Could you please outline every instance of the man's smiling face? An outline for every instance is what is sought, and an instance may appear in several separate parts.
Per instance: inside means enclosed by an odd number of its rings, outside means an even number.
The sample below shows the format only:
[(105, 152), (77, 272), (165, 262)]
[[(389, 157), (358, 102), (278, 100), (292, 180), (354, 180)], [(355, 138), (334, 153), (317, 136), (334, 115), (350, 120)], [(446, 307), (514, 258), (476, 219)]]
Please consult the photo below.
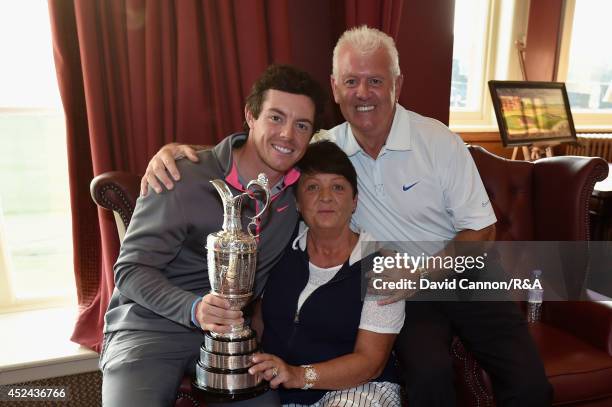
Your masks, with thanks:
[(312, 135), (315, 110), (313, 101), (308, 96), (289, 93), (277, 90), (271, 89), (266, 91), (265, 97), (260, 114), (256, 119), (250, 111), (246, 110), (246, 119), (250, 128), (249, 145), (253, 146), (264, 167), (259, 169), (265, 171), (270, 176), (283, 174), (293, 167), (303, 155)]
[(339, 105), (344, 118), (349, 122), (353, 131), (357, 137), (386, 137), (392, 123), (396, 101), (401, 88), (402, 76), (393, 77), (391, 70), (391, 60), (384, 47), (370, 53), (364, 54), (357, 51), (347, 44), (340, 49), (338, 55), (338, 68), (337, 77), (332, 76), (331, 81), (334, 98)]

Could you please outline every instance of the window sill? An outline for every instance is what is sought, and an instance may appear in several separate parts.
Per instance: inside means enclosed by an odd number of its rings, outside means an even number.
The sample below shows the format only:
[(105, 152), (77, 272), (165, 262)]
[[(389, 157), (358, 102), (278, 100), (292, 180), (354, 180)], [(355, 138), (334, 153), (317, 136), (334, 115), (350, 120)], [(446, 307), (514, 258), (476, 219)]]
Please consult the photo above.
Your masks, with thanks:
[(576, 125), (575, 127), (577, 132), (580, 133), (611, 133), (612, 131), (612, 125), (603, 126), (585, 125)]
[[(450, 124), (449, 128), (452, 132), (459, 133), (499, 133), (497, 125), (492, 126), (490, 125), (484, 125)], [(612, 125), (575, 125), (576, 133), (612, 133)]]
[(498, 128), (497, 125), (489, 125), (467, 124), (455, 124), (451, 123), (449, 127), (452, 132), (459, 133), (483, 133), (498, 132)]
[(98, 367), (98, 353), (70, 341), (70, 337), (76, 317), (76, 308), (70, 308), (56, 308), (41, 310), (0, 314), (0, 331), (3, 337), (0, 353), (0, 385), (16, 383), (95, 371)]

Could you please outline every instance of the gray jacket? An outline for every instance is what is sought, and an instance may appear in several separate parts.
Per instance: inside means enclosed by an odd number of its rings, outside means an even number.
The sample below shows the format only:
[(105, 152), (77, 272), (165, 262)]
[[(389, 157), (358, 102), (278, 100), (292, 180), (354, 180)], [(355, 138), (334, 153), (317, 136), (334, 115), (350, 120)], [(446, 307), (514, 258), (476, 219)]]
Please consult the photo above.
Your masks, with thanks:
[[(228, 137), (212, 149), (199, 152), (199, 163), (184, 159), (177, 162), (182, 177), (172, 191), (165, 191), (159, 194), (151, 192), (145, 197), (138, 198), (133, 216), (121, 247), (120, 254), (114, 268), (115, 286), (105, 318), (105, 333), (123, 329), (157, 331), (182, 331), (194, 329), (191, 319), (191, 306), (197, 298), (208, 293), (210, 289), (208, 277), (205, 246), (207, 235), (222, 229), (223, 211), (220, 197), (209, 181), (216, 178), (225, 179), (234, 194), (240, 193), (237, 172), (232, 163), (232, 148), (245, 142), (247, 134), (239, 133)], [(291, 185), (296, 182), (299, 174), (293, 170), (282, 182), (272, 188), (273, 200), (262, 218), (254, 292), (256, 297), (261, 294), (271, 268), (279, 259), (290, 238), (297, 221), (297, 213)], [(243, 229), (248, 224), (247, 216), (253, 216), (255, 207), (252, 200), (243, 200)]]

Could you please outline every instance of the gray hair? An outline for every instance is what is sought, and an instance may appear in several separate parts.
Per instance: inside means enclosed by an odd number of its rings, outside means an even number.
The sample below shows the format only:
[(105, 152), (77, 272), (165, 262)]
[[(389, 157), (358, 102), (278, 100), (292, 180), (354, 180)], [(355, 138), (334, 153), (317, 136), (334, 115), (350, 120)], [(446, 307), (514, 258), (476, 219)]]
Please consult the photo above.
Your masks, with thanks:
[(385, 49), (391, 60), (391, 73), (394, 78), (401, 74), (399, 63), (399, 55), (393, 39), (385, 33), (375, 28), (368, 27), (366, 24), (361, 26), (352, 28), (344, 32), (338, 41), (333, 51), (332, 74), (334, 78), (337, 78), (338, 72), (338, 58), (339, 50), (345, 45), (349, 45), (355, 50), (363, 54), (369, 54), (374, 52), (381, 48)]

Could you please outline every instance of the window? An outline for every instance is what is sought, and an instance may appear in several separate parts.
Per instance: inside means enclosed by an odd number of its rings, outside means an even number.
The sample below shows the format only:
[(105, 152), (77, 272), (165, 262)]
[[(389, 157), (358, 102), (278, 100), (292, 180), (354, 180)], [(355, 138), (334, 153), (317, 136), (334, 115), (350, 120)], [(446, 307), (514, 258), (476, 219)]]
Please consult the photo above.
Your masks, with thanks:
[(496, 131), (497, 127), (487, 85), (490, 79), (521, 79), (516, 49), (513, 42), (523, 39), (526, 29), (528, 2), (517, 0), (455, 0), (453, 63), (452, 69), (450, 111), (450, 127), (456, 131)]
[(0, 66), (0, 167), (0, 276), (0, 310), (4, 311), (19, 308), (75, 302), (75, 289), (72, 260), (71, 223), (69, 199), (65, 128), (53, 62), (51, 36), (47, 2), (43, 0), (0, 1), (0, 51), (3, 60)]
[(488, 18), (490, 5), (488, 0), (457, 0), (455, 6), (453, 59), (450, 106), (457, 111), (475, 111), (480, 110), (484, 75), (485, 59), (487, 40)]
[(576, 127), (584, 129), (612, 128), (612, 45), (606, 32), (612, 10), (612, 3), (608, 0), (567, 0), (566, 6), (558, 74), (558, 81), (565, 81)]

